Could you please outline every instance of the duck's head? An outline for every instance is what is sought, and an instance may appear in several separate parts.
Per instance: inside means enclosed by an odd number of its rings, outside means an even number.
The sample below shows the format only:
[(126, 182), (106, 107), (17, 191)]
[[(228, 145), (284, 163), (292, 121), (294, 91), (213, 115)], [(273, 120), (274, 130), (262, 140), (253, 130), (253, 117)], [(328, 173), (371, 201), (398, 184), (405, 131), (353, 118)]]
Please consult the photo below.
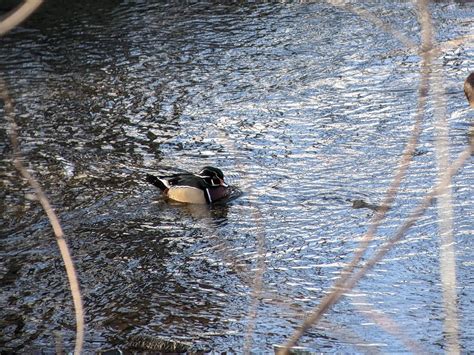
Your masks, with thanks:
[(471, 108), (474, 108), (474, 72), (472, 72), (467, 78), (464, 83), (464, 91), (467, 99)]
[(208, 181), (209, 181), (212, 186), (228, 186), (224, 181), (224, 175), (222, 171), (218, 168), (217, 168), (210, 166), (205, 166), (198, 174), (198, 175)]

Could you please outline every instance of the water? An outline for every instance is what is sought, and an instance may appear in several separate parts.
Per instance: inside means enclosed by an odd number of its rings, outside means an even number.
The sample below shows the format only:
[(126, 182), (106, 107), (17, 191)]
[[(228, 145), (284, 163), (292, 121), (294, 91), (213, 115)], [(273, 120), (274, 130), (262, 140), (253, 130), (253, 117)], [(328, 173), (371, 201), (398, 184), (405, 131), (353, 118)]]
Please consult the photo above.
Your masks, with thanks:
[[(369, 209), (352, 209), (354, 199), (377, 205), (381, 202), (414, 123), (420, 58), (367, 21), (325, 4), (187, 4), (88, 2), (62, 9), (51, 4), (24, 26), (1, 39), (0, 67), (14, 99), (22, 151), (58, 212), (78, 270), (86, 312), (86, 352), (126, 348), (133, 337), (172, 338), (206, 350), (242, 352), (249, 323), (252, 288), (261, 255), (266, 257), (262, 298), (258, 304), (252, 347), (254, 352), (271, 352), (274, 344), (281, 344), (322, 297), (352, 255), (374, 212)], [(349, 352), (397, 352), (409, 350), (401, 339), (387, 333), (374, 322), (372, 313), (388, 317), (426, 352), (440, 352), (444, 349), (436, 210), (431, 208), (396, 249), (327, 314), (322, 323), (304, 336), (298, 344), (312, 351)], [(48, 221), (26, 185), (13, 169), (4, 119), (1, 123), (1, 210), (2, 348), (16, 351), (51, 350), (62, 341), (66, 350), (72, 350), (74, 338), (73, 309), (64, 270)], [(474, 169), (469, 162), (453, 183), (461, 348), (465, 351), (474, 349), (473, 299), (472, 188)], [(217, 165), (244, 194), (226, 204), (201, 208), (165, 202), (143, 179), (147, 172), (197, 171), (204, 165)], [(435, 181), (434, 123), (430, 109), (424, 120), (422, 136), (409, 175), (368, 253), (393, 233)], [(473, 46), (465, 45), (449, 50), (440, 60), (445, 73), (449, 117), (451, 157), (455, 157), (467, 144), (467, 126), (473, 120), (462, 92), (462, 82), (474, 65)], [(438, 40), (452, 39), (470, 32), (474, 15), (473, 4), (442, 2), (431, 5)], [(379, 4), (370, 9), (415, 41), (420, 33), (412, 3)]]

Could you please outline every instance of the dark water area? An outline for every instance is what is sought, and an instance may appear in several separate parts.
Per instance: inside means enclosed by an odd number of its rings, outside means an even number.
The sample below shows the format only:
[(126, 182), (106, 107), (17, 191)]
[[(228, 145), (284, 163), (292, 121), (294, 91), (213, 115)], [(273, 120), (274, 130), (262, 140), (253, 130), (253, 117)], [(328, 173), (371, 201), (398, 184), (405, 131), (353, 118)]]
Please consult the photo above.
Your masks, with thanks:
[[(0, 70), (14, 100), (22, 153), (59, 214), (78, 272), (86, 314), (85, 352), (127, 348), (130, 337), (171, 338), (214, 352), (242, 352), (249, 323), (254, 280), (262, 254), (265, 259), (262, 296), (258, 303), (251, 352), (270, 353), (275, 344), (282, 344), (327, 291), (344, 265), (349, 262), (374, 213), (374, 208), (353, 209), (353, 202), (361, 200), (374, 207), (381, 203), (412, 129), (416, 112), (420, 57), (393, 38), (354, 14), (323, 3), (260, 4), (87, 2), (73, 3), (51, 2), (25, 24), (0, 40)], [(52, 351), (62, 341), (67, 352), (73, 350), (75, 333), (74, 312), (64, 268), (49, 222), (29, 187), (14, 170), (5, 119), (0, 119), (0, 308), (1, 330), (0, 349), (17, 352)], [(379, 327), (371, 314), (386, 316), (429, 354), (444, 351), (442, 292), (439, 267), (439, 238), (436, 208), (431, 207), (399, 245), (326, 315), (323, 322), (300, 339), (299, 345), (319, 352), (408, 352), (402, 340)], [(474, 350), (473, 160), (453, 179), (454, 223), (461, 347), (465, 353)], [(197, 171), (206, 164), (220, 167), (242, 196), (212, 207), (179, 205), (165, 200), (143, 179), (147, 173), (165, 174), (178, 171)], [(436, 181), (434, 116), (429, 105), (416, 154), (394, 204), (370, 248), (369, 254), (395, 231)], [(474, 46), (472, 42), (445, 51), (438, 59), (444, 72), (449, 128), (450, 153), (453, 159), (466, 147), (472, 113), (462, 91), (462, 83), (474, 66)], [(437, 40), (444, 41), (473, 33), (474, 7), (473, 3), (439, 2), (431, 5)], [(382, 2), (366, 8), (417, 42), (420, 29), (412, 2)]]

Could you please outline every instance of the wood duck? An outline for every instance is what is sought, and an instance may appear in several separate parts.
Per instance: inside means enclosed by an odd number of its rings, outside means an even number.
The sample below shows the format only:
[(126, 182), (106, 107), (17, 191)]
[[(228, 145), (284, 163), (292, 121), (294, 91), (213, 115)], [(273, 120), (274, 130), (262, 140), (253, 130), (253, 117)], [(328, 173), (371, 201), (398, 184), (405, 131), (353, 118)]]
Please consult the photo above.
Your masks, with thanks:
[(470, 106), (473, 108), (474, 108), (474, 72), (472, 72), (467, 78), (464, 83), (464, 92), (468, 101)]
[(163, 194), (172, 200), (185, 203), (198, 204), (210, 204), (229, 196), (231, 192), (230, 187), (224, 181), (224, 174), (220, 169), (206, 165), (198, 174), (186, 173), (158, 177), (147, 173), (146, 180), (150, 183), (162, 190)]

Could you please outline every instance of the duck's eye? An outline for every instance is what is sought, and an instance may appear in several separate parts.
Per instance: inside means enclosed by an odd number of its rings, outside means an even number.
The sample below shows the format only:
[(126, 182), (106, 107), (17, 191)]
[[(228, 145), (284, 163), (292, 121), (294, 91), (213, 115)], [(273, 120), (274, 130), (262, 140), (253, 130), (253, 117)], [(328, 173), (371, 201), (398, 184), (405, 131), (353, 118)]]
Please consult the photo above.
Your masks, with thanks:
[(219, 186), (220, 184), (220, 179), (217, 177), (213, 177), (211, 180), (211, 184), (214, 186)]

